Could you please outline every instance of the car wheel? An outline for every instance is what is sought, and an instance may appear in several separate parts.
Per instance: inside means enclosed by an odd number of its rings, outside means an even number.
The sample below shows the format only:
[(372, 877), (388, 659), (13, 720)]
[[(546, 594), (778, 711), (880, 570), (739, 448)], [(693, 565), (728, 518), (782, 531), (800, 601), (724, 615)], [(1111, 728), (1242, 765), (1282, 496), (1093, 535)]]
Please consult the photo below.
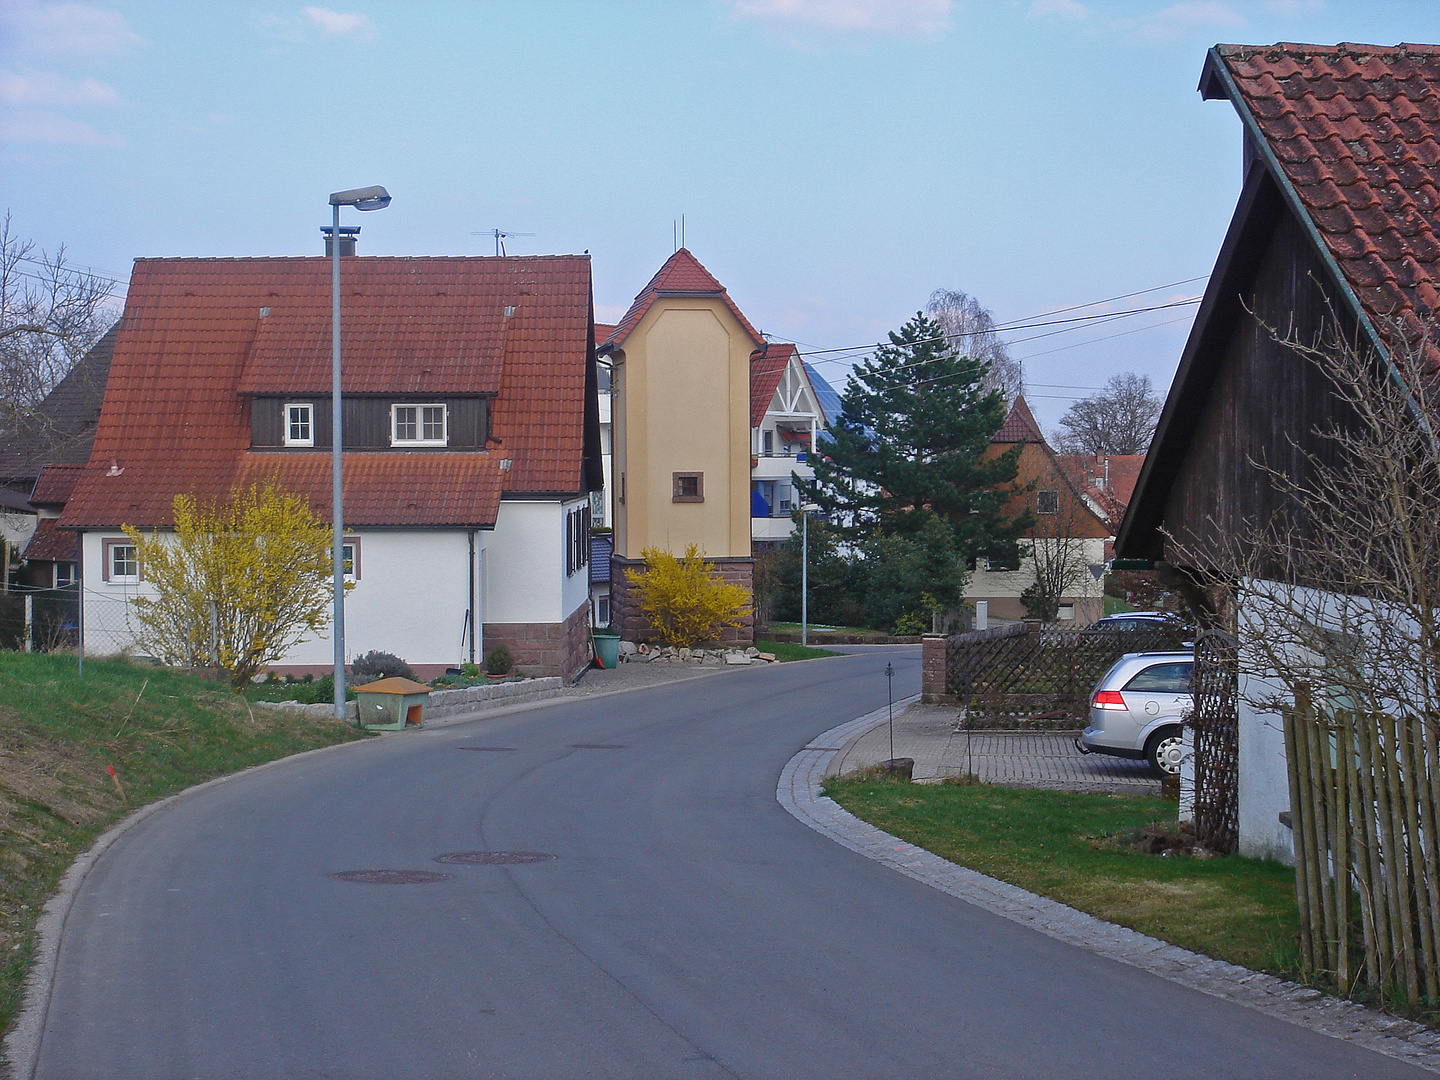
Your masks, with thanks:
[(1166, 776), (1179, 776), (1181, 764), (1184, 755), (1183, 736), (1181, 727), (1165, 727), (1152, 735), (1146, 744), (1146, 756), (1155, 771)]

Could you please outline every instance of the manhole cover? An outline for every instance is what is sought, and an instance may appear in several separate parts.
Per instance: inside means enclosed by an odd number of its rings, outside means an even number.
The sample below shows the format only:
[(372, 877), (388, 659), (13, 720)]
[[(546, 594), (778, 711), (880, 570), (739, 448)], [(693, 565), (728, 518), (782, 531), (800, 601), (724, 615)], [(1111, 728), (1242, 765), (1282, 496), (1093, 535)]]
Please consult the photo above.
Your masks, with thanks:
[(479, 865), (500, 865), (534, 863), (555, 859), (554, 855), (542, 852), (526, 851), (479, 851), (448, 853), (437, 857), (435, 861), (444, 864)]
[(334, 879), (347, 882), (369, 884), (416, 884), (431, 883), (448, 880), (449, 875), (425, 870), (398, 870), (376, 869), (339, 872), (329, 875)]
[(623, 745), (619, 744), (591, 743), (585, 743), (581, 744), (570, 744), (571, 748), (580, 749), (596, 749), (615, 750), (627, 748)]
[(455, 748), (460, 750), (476, 752), (511, 752), (517, 748), (500, 746), (462, 746)]

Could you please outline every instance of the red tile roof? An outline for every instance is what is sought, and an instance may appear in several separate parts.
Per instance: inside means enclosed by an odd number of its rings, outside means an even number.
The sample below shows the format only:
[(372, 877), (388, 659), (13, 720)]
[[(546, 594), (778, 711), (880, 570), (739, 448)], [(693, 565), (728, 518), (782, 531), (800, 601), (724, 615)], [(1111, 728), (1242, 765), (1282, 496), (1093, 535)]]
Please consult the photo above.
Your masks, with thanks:
[[(494, 393), (490, 452), (346, 453), (347, 520), (359, 525), (492, 525), (500, 493), (577, 493), (582, 490), (584, 390), (589, 338), (590, 266), (586, 256), (412, 259), (352, 257), (342, 267), (344, 386), (348, 393)], [(324, 258), (258, 259), (144, 259), (135, 263), (92, 455), (60, 520), (66, 526), (164, 525), (170, 522), (173, 496), (185, 491), (210, 499), (273, 470), (328, 509), (328, 453), (251, 453), (246, 392), (328, 392), (330, 263)], [(501, 457), (512, 462), (508, 472), (497, 471)]]
[(1077, 454), (1073, 455), (1057, 455), (1057, 460), (1074, 486), (1088, 495), (1103, 509), (1111, 522), (1118, 526), (1131, 499), (1146, 455)]
[(50, 464), (42, 467), (29, 500), (33, 505), (54, 506), (62, 506), (67, 502), (84, 467), (80, 464)]
[(57, 519), (40, 519), (35, 531), (25, 549), (23, 558), (34, 561), (78, 562), (76, 533), (57, 529)]
[(595, 327), (595, 338), (597, 345), (607, 340), (613, 333), (616, 328), (615, 325), (596, 322)]
[(1045, 440), (1023, 396), (1017, 396), (1009, 414), (1002, 426), (991, 439), (991, 443), (1012, 443), (1023, 442), (1044, 444)]
[(717, 296), (722, 300), (749, 335), (758, 349), (765, 346), (764, 338), (749, 322), (730, 297), (726, 290), (686, 248), (679, 248), (665, 263), (647, 285), (636, 297), (629, 310), (606, 339), (597, 338), (597, 344), (620, 346), (635, 328), (658, 296)]
[(751, 427), (759, 426), (772, 401), (788, 363), (797, 351), (793, 344), (771, 343), (763, 350), (752, 355), (750, 363), (751, 413)]
[(1382, 337), (1387, 319), (1397, 319), (1412, 332), (1420, 330), (1419, 317), (1440, 311), (1440, 235), (1440, 46), (1408, 44), (1391, 47), (1350, 44), (1324, 46), (1281, 43), (1273, 46), (1219, 45), (1212, 52), (1201, 88), (1207, 98), (1227, 96), (1253, 121), (1320, 237)]

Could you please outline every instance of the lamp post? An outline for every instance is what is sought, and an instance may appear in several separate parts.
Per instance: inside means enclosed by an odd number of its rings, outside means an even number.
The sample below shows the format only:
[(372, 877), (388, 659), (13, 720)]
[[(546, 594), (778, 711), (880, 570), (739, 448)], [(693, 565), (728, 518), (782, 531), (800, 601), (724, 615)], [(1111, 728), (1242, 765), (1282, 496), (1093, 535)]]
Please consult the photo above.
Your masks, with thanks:
[(391, 198), (383, 187), (372, 186), (333, 193), (328, 198), (333, 210), (331, 237), (332, 271), (332, 407), (331, 430), (332, 486), (332, 529), (334, 672), (334, 716), (343, 723), (345, 712), (344, 586), (342, 454), (340, 273), (340, 207), (352, 206), (361, 211), (379, 210), (389, 205)]
[(801, 507), (802, 519), (802, 618), (801, 622), (802, 634), (802, 646), (808, 646), (808, 515), (819, 508), (818, 504), (808, 503), (803, 503)]

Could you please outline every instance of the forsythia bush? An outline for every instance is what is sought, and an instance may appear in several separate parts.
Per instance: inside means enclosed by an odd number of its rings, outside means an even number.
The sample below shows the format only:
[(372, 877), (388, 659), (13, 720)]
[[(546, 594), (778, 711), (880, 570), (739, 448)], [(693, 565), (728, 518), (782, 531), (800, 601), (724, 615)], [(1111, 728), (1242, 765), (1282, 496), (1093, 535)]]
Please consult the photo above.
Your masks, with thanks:
[(315, 516), (303, 498), (272, 483), (234, 491), (226, 504), (198, 505), (192, 495), (175, 496), (173, 535), (141, 532), (130, 525), (122, 529), (136, 545), (145, 580), (156, 594), (134, 598), (136, 645), (163, 662), (197, 667), (211, 664), (212, 651), (237, 688), (249, 681), (262, 665), (277, 660), (308, 635), (322, 631), (329, 624), (332, 582), (331, 528)]
[(689, 647), (715, 640), (723, 628), (739, 625), (750, 610), (750, 593), (744, 587), (725, 583), (716, 575), (713, 563), (706, 561), (696, 545), (691, 544), (682, 558), (658, 548), (643, 549), (646, 570), (629, 572), (641, 610), (665, 645)]

